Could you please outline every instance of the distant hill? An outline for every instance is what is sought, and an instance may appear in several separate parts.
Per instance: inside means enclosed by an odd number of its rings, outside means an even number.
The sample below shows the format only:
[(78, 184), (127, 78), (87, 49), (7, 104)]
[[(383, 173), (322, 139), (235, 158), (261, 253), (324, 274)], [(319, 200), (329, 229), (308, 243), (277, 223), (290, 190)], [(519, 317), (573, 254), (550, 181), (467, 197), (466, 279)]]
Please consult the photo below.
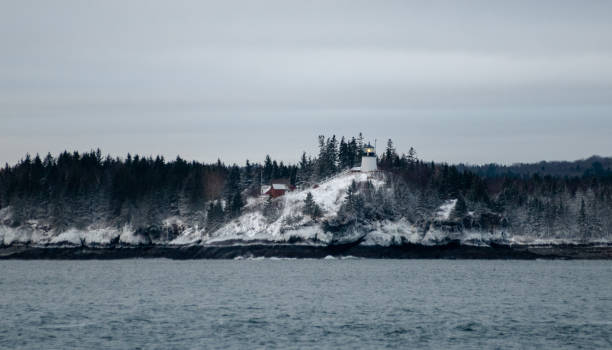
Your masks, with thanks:
[(595, 176), (597, 177), (612, 175), (612, 157), (603, 157), (595, 155), (588, 158), (574, 161), (543, 161), (536, 163), (519, 163), (507, 166), (496, 164), (474, 165), (468, 165), (462, 164), (458, 165), (458, 170), (469, 170), (480, 176), (490, 178), (495, 177), (508, 176), (529, 177), (537, 174), (541, 176), (570, 177)]

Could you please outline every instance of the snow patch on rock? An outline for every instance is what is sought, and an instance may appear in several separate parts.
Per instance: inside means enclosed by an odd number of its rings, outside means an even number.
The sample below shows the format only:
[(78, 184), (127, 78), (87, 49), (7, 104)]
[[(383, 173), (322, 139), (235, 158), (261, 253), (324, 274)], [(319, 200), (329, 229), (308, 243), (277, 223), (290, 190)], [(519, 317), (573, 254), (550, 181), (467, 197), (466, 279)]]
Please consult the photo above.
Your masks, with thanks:
[(133, 229), (131, 225), (124, 225), (120, 231), (119, 240), (122, 243), (132, 245), (136, 245), (145, 244), (149, 243), (147, 238), (139, 234), (136, 234), (135, 230)]
[(373, 245), (386, 246), (403, 243), (420, 243), (421, 238), (417, 228), (405, 219), (401, 219), (397, 221), (392, 221), (386, 220), (381, 222), (377, 222), (361, 244), (365, 245)]
[(60, 245), (73, 245), (77, 246), (83, 244), (88, 246), (95, 245), (109, 245), (119, 236), (119, 232), (113, 228), (90, 228), (92, 227), (83, 230), (72, 228), (60, 233), (52, 238), (48, 243)]
[(439, 220), (444, 221), (449, 220), (451, 214), (453, 210), (454, 210), (457, 203), (457, 199), (452, 199), (444, 202), (439, 208), (436, 213), (436, 219)]

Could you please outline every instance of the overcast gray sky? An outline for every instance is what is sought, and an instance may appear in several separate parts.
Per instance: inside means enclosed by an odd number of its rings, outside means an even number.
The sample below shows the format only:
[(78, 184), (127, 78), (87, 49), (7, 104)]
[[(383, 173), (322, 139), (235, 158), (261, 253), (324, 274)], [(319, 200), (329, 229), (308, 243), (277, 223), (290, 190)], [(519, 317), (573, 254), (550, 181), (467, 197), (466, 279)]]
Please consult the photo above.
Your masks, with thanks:
[(302, 151), (315, 152), (317, 134), (355, 135), (361, 130), (369, 140), (393, 138), (399, 151), (406, 152), (411, 145), (426, 160), (475, 163), (575, 159), (595, 154), (612, 156), (612, 1), (266, 1), (63, 1), (1, 0), (0, 11), (0, 162), (14, 163), (28, 153), (56, 153), (64, 149), (85, 151), (99, 147), (106, 153), (123, 156), (128, 152), (149, 155), (160, 154), (212, 162), (219, 157), (228, 162), (262, 161), (266, 153), (286, 161), (296, 161)]

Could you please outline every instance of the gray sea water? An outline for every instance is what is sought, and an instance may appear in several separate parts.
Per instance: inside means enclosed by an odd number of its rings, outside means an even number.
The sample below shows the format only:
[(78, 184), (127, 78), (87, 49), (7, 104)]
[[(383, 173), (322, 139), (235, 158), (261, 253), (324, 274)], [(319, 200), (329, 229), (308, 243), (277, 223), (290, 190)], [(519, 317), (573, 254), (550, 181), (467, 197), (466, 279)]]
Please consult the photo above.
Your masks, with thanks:
[(458, 260), (312, 260), (174, 261), (163, 259), (105, 261), (0, 261), (0, 349), (244, 349), (267, 348), (289, 349), (422, 348), (446, 349), (451, 348), (549, 348), (612, 348), (612, 261), (480, 261)]

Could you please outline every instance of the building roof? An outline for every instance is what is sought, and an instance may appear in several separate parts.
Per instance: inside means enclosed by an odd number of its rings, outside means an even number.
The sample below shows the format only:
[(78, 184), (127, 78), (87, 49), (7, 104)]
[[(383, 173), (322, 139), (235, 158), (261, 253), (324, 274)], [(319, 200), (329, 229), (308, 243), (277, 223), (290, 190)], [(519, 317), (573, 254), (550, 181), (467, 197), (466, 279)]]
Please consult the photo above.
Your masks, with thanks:
[(272, 189), (281, 190), (287, 190), (289, 189), (287, 185), (286, 184), (282, 184), (274, 183), (270, 186), (272, 186)]

